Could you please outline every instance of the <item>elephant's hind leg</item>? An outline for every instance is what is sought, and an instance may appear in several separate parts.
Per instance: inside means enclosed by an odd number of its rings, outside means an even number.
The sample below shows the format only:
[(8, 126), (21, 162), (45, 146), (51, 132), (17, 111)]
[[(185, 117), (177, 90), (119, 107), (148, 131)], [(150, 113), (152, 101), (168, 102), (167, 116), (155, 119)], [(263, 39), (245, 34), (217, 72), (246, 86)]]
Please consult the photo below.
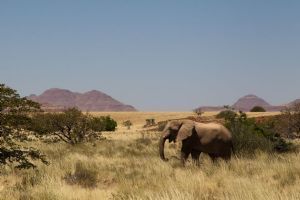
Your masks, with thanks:
[(181, 151), (181, 162), (184, 167), (185, 165), (185, 163), (188, 158), (188, 157), (190, 153), (191, 152), (185, 152)]
[(218, 156), (215, 154), (210, 153), (209, 155), (213, 162), (215, 162), (217, 160)]
[(193, 150), (191, 153), (192, 158), (195, 165), (196, 164), (198, 166), (200, 166), (200, 162), (199, 159), (201, 152), (202, 151)]

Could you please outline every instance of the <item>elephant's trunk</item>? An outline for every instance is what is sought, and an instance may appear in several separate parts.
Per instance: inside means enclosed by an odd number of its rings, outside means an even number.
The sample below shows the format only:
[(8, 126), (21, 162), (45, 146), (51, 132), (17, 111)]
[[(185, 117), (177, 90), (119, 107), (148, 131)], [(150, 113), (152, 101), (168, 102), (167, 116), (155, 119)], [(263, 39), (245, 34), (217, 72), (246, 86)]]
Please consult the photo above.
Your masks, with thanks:
[(159, 150), (160, 156), (162, 160), (167, 161), (166, 157), (165, 159), (164, 150), (164, 145), (167, 138), (166, 138), (162, 136), (160, 139), (159, 146)]

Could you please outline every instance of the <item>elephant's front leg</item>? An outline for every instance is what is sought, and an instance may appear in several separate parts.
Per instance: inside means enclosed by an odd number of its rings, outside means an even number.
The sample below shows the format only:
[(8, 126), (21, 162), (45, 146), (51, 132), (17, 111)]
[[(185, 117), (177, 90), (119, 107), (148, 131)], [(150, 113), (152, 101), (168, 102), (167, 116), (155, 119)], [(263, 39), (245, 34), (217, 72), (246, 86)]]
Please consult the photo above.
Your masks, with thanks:
[(189, 146), (189, 145), (184, 142), (182, 143), (181, 154), (181, 161), (184, 167), (186, 161), (188, 157), (191, 152), (191, 150)]

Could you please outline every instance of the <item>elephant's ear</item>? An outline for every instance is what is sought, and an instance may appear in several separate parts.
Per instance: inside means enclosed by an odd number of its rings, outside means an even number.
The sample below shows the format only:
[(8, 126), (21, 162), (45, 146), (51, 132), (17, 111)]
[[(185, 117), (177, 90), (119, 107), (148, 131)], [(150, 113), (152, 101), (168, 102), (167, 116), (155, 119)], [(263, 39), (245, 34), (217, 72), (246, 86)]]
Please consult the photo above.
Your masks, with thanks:
[(191, 136), (192, 136), (193, 131), (194, 127), (194, 123), (193, 122), (189, 122), (187, 123), (183, 123), (181, 127), (178, 132), (178, 134), (176, 140), (177, 141), (179, 142), (184, 140)]

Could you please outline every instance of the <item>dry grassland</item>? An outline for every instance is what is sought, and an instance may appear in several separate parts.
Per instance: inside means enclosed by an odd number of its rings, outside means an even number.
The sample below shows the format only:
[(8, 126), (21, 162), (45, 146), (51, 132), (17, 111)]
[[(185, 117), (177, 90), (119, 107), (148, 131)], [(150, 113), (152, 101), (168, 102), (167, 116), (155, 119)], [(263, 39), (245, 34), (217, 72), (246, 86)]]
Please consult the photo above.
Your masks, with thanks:
[[(168, 120), (173, 119), (178, 119), (185, 118), (191, 116), (196, 116), (195, 113), (191, 112), (91, 112), (90, 114), (97, 116), (105, 116), (109, 115), (110, 116), (118, 122), (118, 124), (122, 124), (123, 121), (130, 120), (133, 124), (133, 126), (141, 127), (145, 124), (145, 120), (148, 119), (155, 119), (156, 122)], [(253, 112), (250, 112), (246, 114), (250, 117), (255, 117), (268, 116), (277, 115), (281, 113), (279, 112), (261, 112), (257, 113)], [(210, 117), (215, 116), (219, 113), (217, 112), (204, 112), (202, 116), (205, 117)]]
[[(205, 154), (201, 158), (201, 168), (194, 166), (190, 161), (184, 169), (176, 158), (172, 158), (169, 162), (164, 162), (159, 159), (157, 146), (160, 133), (143, 131), (139, 129), (135, 129), (126, 132), (120, 131), (113, 133), (104, 133), (106, 140), (98, 141), (94, 144), (83, 144), (76, 146), (71, 146), (63, 143), (47, 144), (36, 141), (28, 143), (41, 149), (48, 157), (51, 163), (49, 166), (39, 164), (37, 169), (19, 171), (8, 166), (0, 168), (0, 200), (12, 200), (16, 199), (29, 200), (80, 200), (125, 199), (137, 200), (141, 199), (156, 200), (192, 200), (197, 199), (260, 200), (293, 200), (300, 199), (300, 153), (295, 153), (270, 155), (263, 153), (257, 152), (255, 157), (249, 158), (242, 158), (234, 157), (230, 162), (219, 161), (213, 164)], [(178, 115), (174, 113), (152, 113), (148, 115), (144, 113), (136, 113), (132, 114), (124, 113), (110, 113), (111, 116), (119, 121), (129, 119), (140, 126), (146, 118), (154, 118), (158, 121), (171, 118), (179, 118), (189, 115), (189, 113), (182, 113)], [(172, 155), (178, 156), (179, 145), (166, 144), (166, 153), (168, 157)]]

